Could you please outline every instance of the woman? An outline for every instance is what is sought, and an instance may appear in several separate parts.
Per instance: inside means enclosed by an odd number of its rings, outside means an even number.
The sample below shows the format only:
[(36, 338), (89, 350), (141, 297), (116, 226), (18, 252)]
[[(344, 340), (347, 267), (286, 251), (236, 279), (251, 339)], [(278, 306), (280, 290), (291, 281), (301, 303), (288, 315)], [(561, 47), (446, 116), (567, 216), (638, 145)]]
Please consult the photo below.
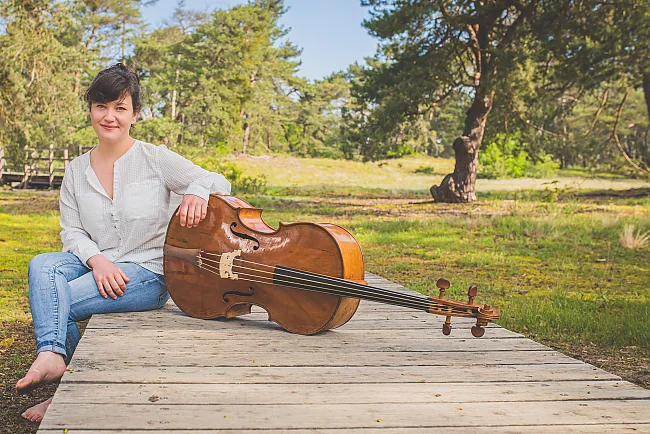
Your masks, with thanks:
[[(40, 254), (29, 261), (29, 280), (30, 301), (37, 347), (37, 357), (24, 377), (16, 383), (17, 392), (24, 393), (61, 378), (80, 339), (80, 333), (74, 321), (84, 320), (97, 313), (144, 311), (162, 307), (169, 298), (163, 275), (162, 250), (167, 225), (170, 190), (184, 196), (178, 212), (181, 226), (195, 227), (206, 217), (208, 196), (212, 193), (225, 194), (230, 193), (230, 184), (223, 176), (206, 171), (163, 146), (156, 146), (133, 139), (129, 131), (141, 107), (139, 78), (121, 63), (99, 72), (84, 95), (89, 107), (91, 123), (98, 137), (98, 146), (73, 160), (66, 170), (60, 194), (62, 252)], [(23, 412), (23, 417), (34, 422), (41, 421), (52, 398)]]

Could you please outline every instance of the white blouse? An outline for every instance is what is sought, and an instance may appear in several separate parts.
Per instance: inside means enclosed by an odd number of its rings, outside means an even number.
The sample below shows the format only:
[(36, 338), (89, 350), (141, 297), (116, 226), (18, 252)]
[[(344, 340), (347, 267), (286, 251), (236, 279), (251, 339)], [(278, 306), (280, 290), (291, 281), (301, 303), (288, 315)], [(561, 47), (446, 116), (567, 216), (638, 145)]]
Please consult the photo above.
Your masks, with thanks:
[(156, 146), (136, 140), (133, 146), (114, 163), (113, 200), (108, 196), (90, 164), (90, 151), (74, 159), (66, 169), (60, 193), (60, 203), (63, 251), (73, 253), (86, 265), (89, 258), (100, 253), (113, 262), (134, 262), (155, 273), (163, 274), (163, 246), (169, 219), (170, 192), (195, 195), (207, 200), (211, 193), (230, 194), (230, 183), (221, 175), (207, 171), (162, 145)]

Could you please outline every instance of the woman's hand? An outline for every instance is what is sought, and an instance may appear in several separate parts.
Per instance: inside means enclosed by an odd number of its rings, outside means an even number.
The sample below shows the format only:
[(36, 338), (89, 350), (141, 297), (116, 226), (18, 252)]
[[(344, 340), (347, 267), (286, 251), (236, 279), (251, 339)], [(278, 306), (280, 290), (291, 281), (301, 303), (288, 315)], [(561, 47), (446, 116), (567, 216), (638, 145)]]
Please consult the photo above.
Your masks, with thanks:
[(126, 290), (126, 283), (130, 280), (119, 267), (107, 259), (101, 253), (88, 259), (87, 263), (92, 269), (95, 280), (100, 294), (105, 298), (110, 297), (115, 300), (118, 296), (122, 296)]
[(175, 215), (180, 216), (180, 225), (189, 228), (195, 227), (207, 216), (207, 201), (195, 195), (189, 194), (184, 195), (184, 196), (178, 211)]

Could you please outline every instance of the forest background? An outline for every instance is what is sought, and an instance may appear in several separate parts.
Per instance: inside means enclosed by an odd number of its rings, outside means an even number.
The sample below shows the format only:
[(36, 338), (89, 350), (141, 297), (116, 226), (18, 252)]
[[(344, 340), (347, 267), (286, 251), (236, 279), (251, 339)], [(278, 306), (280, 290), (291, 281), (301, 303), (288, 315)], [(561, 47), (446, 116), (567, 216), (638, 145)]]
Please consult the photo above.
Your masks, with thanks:
[(415, 154), (456, 158), (454, 177), (461, 191), (439, 201), (474, 201), (474, 177), (543, 177), (570, 166), (647, 176), (650, 161), (648, 107), (650, 100), (648, 1), (626, 0), (616, 4), (588, 0), (576, 2), (487, 2), (484, 6), (460, 1), (415, 2), (363, 0), (370, 13), (364, 25), (380, 44), (377, 53), (362, 65), (357, 63), (317, 81), (298, 77), (300, 49), (278, 22), (287, 9), (281, 0), (258, 0), (210, 13), (188, 11), (181, 2), (170, 21), (153, 30), (144, 25), (141, 8), (156, 2), (137, 0), (107, 0), (25, 1), (9, 0), (0, 5), (0, 144), (12, 162), (22, 165), (26, 147), (94, 145), (95, 137), (80, 95), (94, 75), (112, 62), (123, 61), (137, 72), (145, 89), (145, 102), (133, 135), (149, 142), (208, 149), (219, 154), (278, 154), (360, 160), (375, 160)]
[[(360, 0), (370, 13), (363, 25), (379, 42), (376, 54), (316, 81), (299, 77), (300, 48), (291, 42), (291, 33), (279, 24), (287, 8), (282, 0), (258, 0), (211, 12), (196, 12), (179, 5), (170, 21), (153, 30), (143, 24), (142, 9), (156, 2), (133, 0), (4, 0), (0, 2), (0, 145), (8, 161), (20, 167), (29, 156), (24, 147), (94, 146), (96, 141), (81, 94), (98, 71), (120, 60), (137, 72), (144, 87), (144, 104), (131, 136), (156, 144), (164, 144), (210, 170), (222, 172), (233, 182), (235, 194), (265, 210), (265, 221), (330, 221), (350, 230), (363, 247), (367, 270), (432, 296), (432, 282), (442, 275), (452, 279), (451, 297), (463, 299), (463, 288), (478, 282), (480, 300), (502, 309), (501, 325), (618, 374), (645, 387), (650, 387), (650, 231), (649, 148), (650, 64), (650, 3), (646, 0), (590, 0), (562, 1)], [(35, 432), (18, 414), (32, 402), (14, 396), (12, 387), (33, 359), (26, 270), (31, 256), (60, 249), (57, 192), (1, 191), (0, 196), (0, 373), (2, 385), (0, 419), (11, 421), (12, 432)]]

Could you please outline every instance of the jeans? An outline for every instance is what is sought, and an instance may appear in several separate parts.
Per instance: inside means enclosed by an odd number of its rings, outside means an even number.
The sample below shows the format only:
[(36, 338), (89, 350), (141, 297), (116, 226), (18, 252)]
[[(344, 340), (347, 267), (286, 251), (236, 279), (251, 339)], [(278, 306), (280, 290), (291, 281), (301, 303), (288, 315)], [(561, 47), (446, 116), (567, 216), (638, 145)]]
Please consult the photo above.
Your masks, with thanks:
[(97, 313), (108, 313), (142, 311), (160, 308), (168, 301), (169, 297), (163, 276), (150, 271), (137, 264), (125, 262), (116, 264), (130, 280), (126, 285), (124, 295), (115, 299), (102, 297), (97, 287), (92, 271), (84, 265), (78, 257), (71, 253), (63, 252), (38, 254), (29, 262), (29, 296), (38, 354), (42, 351), (50, 351), (63, 355), (68, 365), (81, 336), (75, 321), (82, 321)]

